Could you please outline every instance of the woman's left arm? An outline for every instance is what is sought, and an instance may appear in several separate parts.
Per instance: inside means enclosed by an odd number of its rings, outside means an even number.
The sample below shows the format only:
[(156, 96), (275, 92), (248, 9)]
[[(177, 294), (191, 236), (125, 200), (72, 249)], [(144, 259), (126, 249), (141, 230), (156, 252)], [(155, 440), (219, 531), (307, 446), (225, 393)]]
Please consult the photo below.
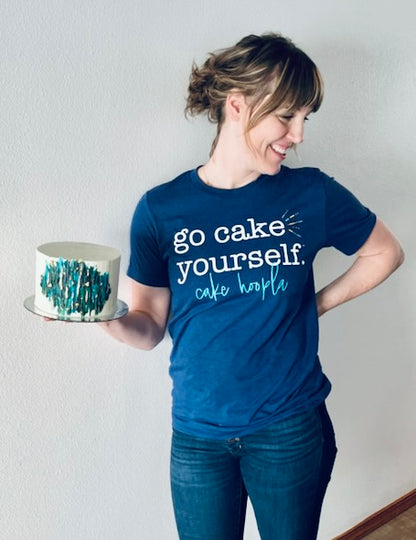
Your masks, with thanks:
[(316, 296), (318, 316), (322, 315), (333, 308), (350, 300), (376, 287), (395, 271), (404, 262), (404, 253), (398, 241), (385, 225), (378, 219), (368, 239), (357, 253), (357, 258), (350, 268), (343, 274), (319, 291)]

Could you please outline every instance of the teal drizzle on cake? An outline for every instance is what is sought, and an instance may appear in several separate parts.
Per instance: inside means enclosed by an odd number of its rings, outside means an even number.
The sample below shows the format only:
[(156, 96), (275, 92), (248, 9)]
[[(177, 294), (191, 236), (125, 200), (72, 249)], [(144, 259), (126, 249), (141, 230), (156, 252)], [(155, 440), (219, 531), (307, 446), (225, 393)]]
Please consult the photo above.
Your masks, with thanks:
[(69, 316), (75, 313), (81, 314), (81, 318), (91, 316), (94, 311), (96, 317), (102, 310), (111, 293), (111, 288), (109, 282), (109, 274), (106, 272), (100, 273), (95, 266), (89, 266), (83, 261), (60, 259), (46, 262), (44, 273), (41, 275), (40, 284), (42, 293), (53, 305), (57, 310), (59, 316)]

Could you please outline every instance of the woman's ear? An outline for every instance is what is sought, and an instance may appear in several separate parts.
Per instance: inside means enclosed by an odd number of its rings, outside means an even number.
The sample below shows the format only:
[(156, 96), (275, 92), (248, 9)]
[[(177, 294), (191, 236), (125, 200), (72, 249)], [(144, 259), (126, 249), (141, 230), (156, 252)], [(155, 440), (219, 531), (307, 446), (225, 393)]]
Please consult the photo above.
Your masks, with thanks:
[(246, 112), (248, 108), (246, 98), (241, 92), (237, 91), (231, 91), (227, 96), (225, 106), (226, 117), (232, 120), (237, 121), (241, 119)]

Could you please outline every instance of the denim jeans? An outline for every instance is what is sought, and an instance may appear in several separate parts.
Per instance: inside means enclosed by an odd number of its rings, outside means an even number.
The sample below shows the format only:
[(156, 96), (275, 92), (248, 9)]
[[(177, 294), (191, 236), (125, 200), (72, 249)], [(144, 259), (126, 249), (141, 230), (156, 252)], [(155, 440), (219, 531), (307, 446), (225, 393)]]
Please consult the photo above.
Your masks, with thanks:
[(172, 440), (171, 463), (171, 488), (176, 521), (180, 540), (243, 540), (247, 496), (251, 501), (262, 540), (312, 540), (316, 538), (322, 503), (336, 455), (335, 437), (329, 416), (324, 404), (317, 408), (278, 422), (253, 434), (224, 441), (214, 441), (191, 436), (174, 430)]

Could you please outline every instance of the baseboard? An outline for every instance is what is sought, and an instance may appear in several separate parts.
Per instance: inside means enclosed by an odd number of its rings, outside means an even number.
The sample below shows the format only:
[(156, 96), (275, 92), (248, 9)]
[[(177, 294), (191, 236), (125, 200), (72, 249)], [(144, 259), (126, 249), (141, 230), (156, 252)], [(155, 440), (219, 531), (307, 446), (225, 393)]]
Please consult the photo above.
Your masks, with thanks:
[(415, 489), (402, 497), (373, 514), (349, 530), (333, 539), (334, 540), (359, 540), (390, 521), (403, 512), (407, 510), (416, 504), (416, 489)]

